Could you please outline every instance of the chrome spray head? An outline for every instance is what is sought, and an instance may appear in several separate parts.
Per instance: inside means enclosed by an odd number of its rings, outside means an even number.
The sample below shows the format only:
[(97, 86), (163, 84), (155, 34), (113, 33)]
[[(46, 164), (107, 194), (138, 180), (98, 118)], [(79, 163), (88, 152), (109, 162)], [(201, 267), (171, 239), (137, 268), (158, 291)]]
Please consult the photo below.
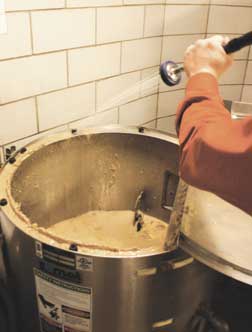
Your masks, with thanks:
[(166, 84), (169, 86), (173, 86), (179, 84), (182, 78), (182, 72), (184, 71), (184, 67), (181, 65), (179, 65), (172, 61), (167, 61), (163, 63), (162, 63), (160, 67), (160, 75), (165, 84)]

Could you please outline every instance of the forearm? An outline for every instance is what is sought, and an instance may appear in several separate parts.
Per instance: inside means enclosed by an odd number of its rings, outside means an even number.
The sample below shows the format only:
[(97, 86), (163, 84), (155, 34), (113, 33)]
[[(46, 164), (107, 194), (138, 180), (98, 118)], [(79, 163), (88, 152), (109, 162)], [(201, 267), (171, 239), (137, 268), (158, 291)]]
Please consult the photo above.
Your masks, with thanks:
[[(177, 126), (181, 150), (180, 161), (180, 169), (181, 177), (188, 183), (198, 188), (213, 192), (246, 211), (251, 210), (250, 205), (252, 192), (251, 185), (248, 187), (248, 181), (252, 181), (251, 171), (252, 167), (252, 119), (236, 122), (232, 120), (230, 114), (225, 108), (219, 95), (217, 81), (211, 75), (201, 74), (192, 78), (189, 82), (184, 101), (180, 104), (177, 115)], [(190, 101), (196, 97), (204, 97), (203, 101), (193, 102), (190, 106)]]

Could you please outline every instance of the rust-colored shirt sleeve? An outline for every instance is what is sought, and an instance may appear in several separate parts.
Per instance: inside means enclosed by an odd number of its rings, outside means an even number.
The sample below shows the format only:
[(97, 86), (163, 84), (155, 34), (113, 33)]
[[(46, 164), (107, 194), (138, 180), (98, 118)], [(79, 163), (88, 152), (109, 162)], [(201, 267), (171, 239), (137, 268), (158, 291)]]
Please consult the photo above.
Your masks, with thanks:
[(189, 80), (186, 91), (186, 96), (179, 106), (177, 112), (176, 126), (179, 137), (180, 147), (180, 176), (189, 184), (204, 190), (212, 192), (248, 213), (252, 214), (252, 117), (237, 121), (232, 120), (230, 113), (225, 108), (219, 93), (217, 80), (210, 74), (202, 73), (194, 76)]

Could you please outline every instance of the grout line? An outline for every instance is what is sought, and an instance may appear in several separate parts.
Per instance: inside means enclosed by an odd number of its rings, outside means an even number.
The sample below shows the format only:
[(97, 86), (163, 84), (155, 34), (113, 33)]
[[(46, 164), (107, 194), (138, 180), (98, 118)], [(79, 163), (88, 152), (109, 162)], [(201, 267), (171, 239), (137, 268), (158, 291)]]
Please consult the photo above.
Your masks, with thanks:
[(36, 123), (38, 134), (40, 130), (39, 125), (39, 116), (38, 103), (38, 99), (36, 95), (35, 98), (35, 104), (36, 118)]
[[(83, 10), (93, 8), (91, 9), (98, 8), (108, 8), (133, 7), (137, 7), (149, 4), (128, 4), (122, 3), (124, 4), (118, 5), (119, 4), (106, 6), (105, 5), (101, 6), (81, 6), (65, 7), (65, 3), (63, 7), (49, 8), (38, 8), (40, 9), (32, 8), (27, 8), (19, 10), (6, 10), (6, 13), (17, 13), (31, 11), (35, 12), (40, 11), (58, 11), (66, 9), (66, 8), (70, 10), (75, 9), (81, 9)], [(178, 7), (184, 6), (188, 7), (199, 6), (203, 7), (209, 5), (209, 3), (204, 4), (188, 3), (180, 3), (172, 2), (168, 4), (166, 4), (163, 2), (160, 2), (156, 3), (150, 4), (148, 5), (154, 6), (166, 5), (167, 6), (174, 6), (174, 5)], [(227, 4), (211, 4), (211, 0), (210, 2), (211, 6), (217, 7), (221, 7), (248, 8), (252, 8), (252, 5), (231, 4), (225, 5)]]
[(99, 44), (97, 43), (98, 37), (98, 17), (97, 19), (98, 15), (98, 10), (99, 9), (95, 8), (95, 45)]
[(144, 14), (143, 27), (143, 31), (142, 36), (144, 39), (145, 35), (145, 31), (146, 23), (147, 6), (144, 6)]
[(98, 96), (98, 92), (97, 94), (98, 90), (98, 82), (97, 81), (93, 82), (95, 83), (95, 113), (97, 113), (98, 107), (98, 97), (97, 99)]
[(124, 74), (122, 72), (122, 62), (123, 48), (123, 42), (121, 42), (120, 45), (120, 67), (119, 65), (120, 69), (120, 74)]
[(38, 56), (52, 54), (58, 53), (66, 51), (75, 50), (79, 50), (89, 48), (93, 48), (102, 46), (106, 46), (113, 45), (125, 42), (138, 41), (150, 39), (156, 39), (164, 37), (161, 35), (158, 36), (154, 36), (142, 38), (133, 39), (125, 40), (121, 40), (110, 42), (98, 44), (82, 45), (82, 46), (66, 48), (48, 51), (41, 52), (37, 52), (32, 55), (25, 55), (16, 57), (12, 57), (3, 59), (0, 59), (0, 62), (4, 62), (14, 60), (26, 58), (34, 56)]
[(32, 55), (28, 55), (31, 56), (34, 54), (34, 46), (33, 35), (32, 20), (31, 12), (28, 13), (29, 17), (30, 30), (31, 46)]
[(23, 140), (31, 137), (35, 137), (40, 134), (42, 134), (55, 129), (59, 128), (63, 126), (67, 126), (76, 122), (87, 119), (96, 115), (106, 113), (116, 108), (118, 108), (118, 112), (120, 107), (121, 106), (149, 97), (156, 95), (156, 93), (154, 93), (147, 96), (144, 96), (140, 98), (137, 98), (126, 103), (122, 105), (114, 107), (108, 109), (98, 113), (95, 112), (87, 116), (75, 119), (76, 120), (69, 121), (65, 123), (63, 123), (54, 127), (48, 128), (44, 130), (39, 131), (38, 133), (26, 136), (19, 139), (14, 140), (14, 141), (7, 142), (2, 146), (6, 146)]
[(154, 119), (149, 120), (146, 122), (142, 123), (142, 125), (145, 125), (154, 121), (157, 120), (169, 118), (176, 116), (176, 113), (168, 115), (152, 118)]
[[(137, 7), (145, 5), (146, 4), (125, 4), (125, 3), (121, 5), (115, 4), (117, 5), (101, 6), (80, 6), (68, 7), (66, 8), (70, 10), (75, 9), (84, 9), (82, 10), (93, 8), (108, 8), (133, 7)], [(36, 12), (41, 11), (61, 11), (65, 9), (66, 9), (65, 5), (65, 3), (63, 7), (49, 8), (41, 8), (37, 9), (31, 8), (27, 8), (19, 10), (6, 10), (7, 13), (18, 13), (26, 11), (32, 11)], [(198, 6), (206, 6), (209, 4), (198, 4), (198, 5), (194, 3), (189, 4), (187, 3), (179, 3), (181, 4), (174, 3), (170, 3), (166, 5), (186, 6), (185, 5), (189, 7), (197, 5)], [(154, 6), (165, 5), (164, 2), (160, 2), (151, 4), (150, 5)], [(247, 8), (249, 6), (238, 6), (234, 5), (234, 7), (245, 7)], [(228, 6), (232, 7), (232, 5), (231, 5), (230, 5), (224, 7), (228, 7)], [(224, 6), (222, 5), (215, 5), (218, 6)]]
[(61, 88), (48, 91), (34, 95), (30, 96), (26, 96), (26, 97), (14, 100), (4, 103), (0, 104), (0, 106), (5, 106), (14, 103), (26, 100), (32, 98), (33, 98), (36, 96), (41, 96), (54, 93), (57, 92), (67, 90), (67, 89), (77, 87), (86, 85), (90, 84), (94, 82), (98, 82), (114, 78), (129, 74), (134, 73), (136, 73), (142, 70), (152, 69), (156, 67), (157, 66), (151, 66), (149, 67), (138, 69), (120, 74), (118, 75), (114, 75), (106, 77), (101, 78), (94, 81), (83, 82), (76, 84), (70, 85), (69, 87), (67, 86)]
[[(104, 81), (110, 79), (137, 72), (150, 69), (153, 69), (157, 67), (157, 65), (153, 66), (152, 66), (144, 68), (140, 68), (132, 71), (126, 72), (120, 74), (104, 77), (101, 78), (94, 81), (82, 82), (77, 84), (73, 84), (69, 86), (65, 86), (61, 88), (48, 91), (34, 95), (28, 96), (14, 100), (13, 100), (0, 104), (0, 106), (5, 106), (14, 103), (26, 100), (32, 98), (36, 96), (41, 96), (54, 93), (57, 92), (67, 90), (67, 89), (86, 85), (96, 82)], [(230, 83), (226, 83), (222, 84), (219, 84), (222, 86), (226, 86), (241, 85), (241, 83), (237, 84), (235, 83), (228, 84)], [(170, 91), (159, 91), (156, 93), (162, 93), (171, 92), (173, 91), (182, 90), (182, 88), (178, 88)], [(244, 62), (248, 60), (246, 60), (234, 60), (238, 62)], [(245, 84), (248, 85), (252, 85), (252, 83), (250, 84)]]
[(207, 38), (209, 25), (210, 14), (211, 8), (211, 0), (210, 0), (208, 5), (207, 20), (206, 25), (205, 38)]
[[(75, 50), (79, 50), (89, 48), (93, 48), (102, 46), (106, 46), (113, 45), (125, 42), (138, 41), (149, 39), (155, 39), (167, 37), (177, 37), (182, 36), (186, 37), (200, 35), (204, 36), (206, 34), (204, 33), (187, 33), (189, 34), (183, 33), (185, 34), (166, 34), (154, 36), (149, 36), (142, 38), (133, 39), (125, 40), (121, 40), (117, 41), (98, 44), (82, 45), (82, 46), (66, 48), (62, 49), (51, 50), (51, 51), (38, 52), (31, 54), (14, 57), (4, 58), (5, 59), (0, 59), (0, 62), (4, 62), (9, 61), (22, 59), (32, 57), (45, 55), (58, 53), (66, 51)], [(233, 32), (229, 32), (231, 33), (226, 33), (226, 35), (237, 35), (237, 33)], [(215, 33), (209, 33), (209, 35), (222, 34), (222, 32), (217, 32)]]
[[(168, 6), (166, 5), (164, 5), (163, 21), (162, 32), (162, 40), (160, 56), (160, 64), (161, 66), (163, 51), (164, 46), (164, 42), (165, 24), (166, 14)], [(158, 117), (159, 106), (160, 98), (160, 78), (159, 81), (157, 95), (157, 99), (156, 114), (156, 118)], [(156, 119), (155, 127), (156, 128), (157, 128), (158, 122)]]

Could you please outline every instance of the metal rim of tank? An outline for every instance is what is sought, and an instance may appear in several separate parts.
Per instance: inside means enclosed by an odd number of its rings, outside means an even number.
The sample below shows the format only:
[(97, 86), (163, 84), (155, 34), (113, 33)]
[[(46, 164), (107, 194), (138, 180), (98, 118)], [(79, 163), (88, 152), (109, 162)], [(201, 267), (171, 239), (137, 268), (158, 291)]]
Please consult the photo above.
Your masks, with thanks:
[(196, 243), (183, 234), (182, 233), (180, 240), (180, 248), (203, 264), (213, 269), (214, 270), (224, 274), (239, 281), (241, 281), (247, 284), (252, 285), (252, 271), (231, 263), (224, 259), (213, 254), (209, 251), (200, 246)]
[[(33, 141), (25, 146), (26, 149), (21, 153), (16, 152), (14, 162), (6, 162), (0, 172), (0, 199), (6, 200), (7, 204), (2, 204), (0, 211), (6, 217), (21, 231), (35, 240), (46, 243), (47, 242), (46, 235), (39, 238), (30, 233), (27, 226), (30, 222), (29, 218), (25, 216), (22, 212), (18, 212), (15, 207), (16, 203), (13, 198), (10, 191), (11, 186), (10, 185), (12, 179), (17, 169), (22, 163), (25, 160), (42, 147), (47, 146), (56, 142), (63, 141), (76, 136), (85, 136), (95, 134), (113, 133), (132, 134), (141, 136), (145, 136), (158, 139), (162, 141), (173, 143), (175, 145), (179, 145), (177, 137), (168, 134), (162, 131), (154, 129), (150, 129), (142, 126), (133, 126), (109, 125), (108, 126), (94, 127), (82, 129), (72, 129), (38, 139)], [(81, 252), (77, 254), (97, 257), (107, 257), (119, 259), (124, 258), (132, 259), (145, 257), (156, 256), (168, 253), (168, 250), (146, 253), (139, 255), (127, 256), (111, 255), (107, 256), (89, 252)], [(56, 245), (52, 244), (51, 246), (58, 248)], [(70, 251), (67, 249), (63, 249), (61, 250)]]

